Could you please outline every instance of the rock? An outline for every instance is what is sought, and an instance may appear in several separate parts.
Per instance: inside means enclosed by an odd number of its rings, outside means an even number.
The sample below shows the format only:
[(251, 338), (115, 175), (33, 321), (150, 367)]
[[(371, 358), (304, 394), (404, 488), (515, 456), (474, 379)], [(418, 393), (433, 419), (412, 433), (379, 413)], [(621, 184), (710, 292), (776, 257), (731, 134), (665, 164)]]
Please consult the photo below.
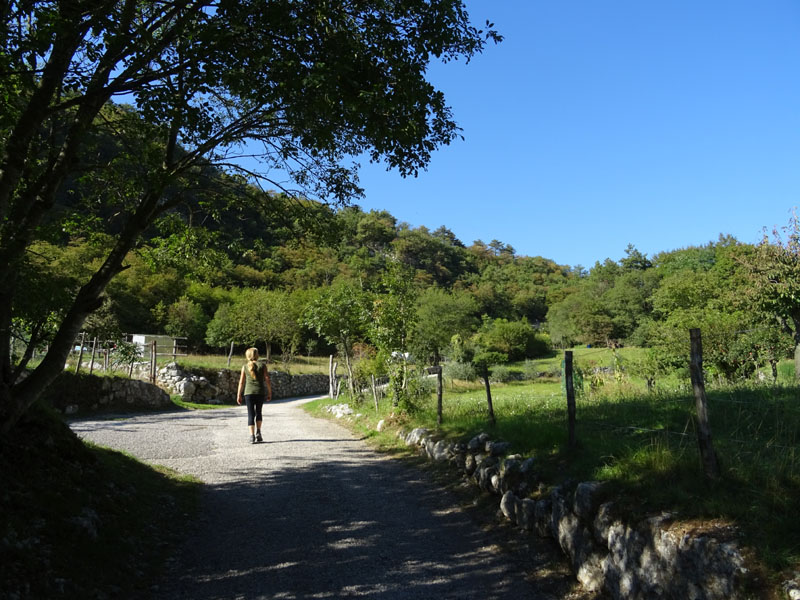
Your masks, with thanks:
[(518, 459), (507, 459), (502, 462), (500, 471), (501, 475), (501, 488), (503, 492), (511, 490), (517, 493), (523, 478), (521, 470), (521, 464)]
[(423, 443), (423, 439), (428, 433), (428, 429), (424, 428), (415, 428), (410, 432), (406, 438), (406, 445), (420, 445)]
[(495, 492), (492, 485), (492, 477), (499, 473), (498, 467), (494, 465), (489, 465), (485, 466), (481, 465), (477, 470), (474, 476), (480, 488), (486, 491)]
[(533, 516), (534, 520), (533, 527), (537, 534), (542, 537), (554, 537), (553, 532), (553, 501), (549, 498), (545, 498), (537, 500)]
[(530, 498), (523, 498), (518, 506), (517, 521), (521, 528), (527, 531), (532, 531), (535, 526), (535, 514), (537, 502)]
[(596, 541), (604, 547), (608, 547), (611, 528), (614, 523), (613, 511), (614, 503), (608, 502), (601, 505), (598, 509), (592, 522), (592, 529)]
[(180, 394), (185, 401), (190, 401), (194, 393), (195, 389), (195, 385), (192, 381), (188, 379), (184, 379), (176, 383), (175, 388), (178, 394)]
[(517, 517), (519, 500), (512, 491), (507, 491), (502, 497), (500, 505), (500, 509), (509, 521), (515, 524), (519, 522)]
[(489, 454), (493, 456), (502, 456), (507, 452), (511, 445), (509, 442), (495, 442), (487, 441), (485, 445), (485, 451)]
[(486, 443), (489, 439), (489, 435), (485, 433), (480, 433), (469, 441), (467, 445), (467, 450), (471, 452), (476, 452), (483, 449)]
[(470, 476), (474, 473), (477, 467), (477, 463), (476, 458), (473, 454), (466, 454), (465, 461), (464, 470), (467, 475)]
[(448, 460), (450, 457), (450, 445), (444, 440), (440, 440), (433, 445), (432, 456), (433, 460), (439, 462)]
[(602, 482), (592, 481), (588, 482), (583, 482), (578, 485), (576, 489), (573, 507), (573, 512), (579, 517), (583, 519), (591, 519), (596, 512), (599, 505), (601, 492), (604, 486)]
[(376, 427), (376, 431), (381, 432), (383, 431), (385, 424), (385, 419), (384, 421), (383, 419), (378, 422)]

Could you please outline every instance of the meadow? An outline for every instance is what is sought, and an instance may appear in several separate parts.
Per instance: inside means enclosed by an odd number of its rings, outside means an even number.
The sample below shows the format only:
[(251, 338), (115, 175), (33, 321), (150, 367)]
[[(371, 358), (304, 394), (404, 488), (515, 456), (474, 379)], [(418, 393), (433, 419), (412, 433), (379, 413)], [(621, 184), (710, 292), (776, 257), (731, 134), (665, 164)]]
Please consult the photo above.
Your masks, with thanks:
[[(478, 382), (444, 380), (442, 433), (449, 438), (465, 441), (481, 432), (512, 443), (512, 452), (537, 458), (540, 476), (547, 489), (565, 481), (604, 480), (632, 517), (662, 511), (676, 512), (681, 519), (730, 523), (738, 526), (744, 542), (773, 574), (800, 566), (800, 524), (796, 517), (800, 504), (800, 388), (794, 383), (792, 363), (782, 364), (778, 383), (769, 380), (729, 385), (707, 383), (708, 403), (714, 447), (722, 466), (722, 476), (716, 481), (707, 480), (702, 472), (695, 429), (695, 402), (688, 379), (677, 373), (648, 390), (644, 382), (613, 371), (614, 356), (609, 350), (575, 349), (576, 363), (587, 372), (595, 368), (605, 368), (601, 375), (585, 381), (577, 396), (576, 448), (567, 447), (567, 406), (560, 380), (554, 376), (562, 360), (558, 356), (536, 361), (534, 370), (545, 374), (531, 381), (492, 384), (492, 394), (497, 423), (490, 426), (484, 387)], [(436, 398), (427, 379), (428, 393), (418, 399), (416, 409), (401, 411), (384, 397), (376, 410), (371, 393), (354, 403), (359, 414), (352, 425), (384, 449), (401, 450), (393, 432), (400, 428), (437, 428)], [(319, 414), (331, 400), (321, 400), (308, 407)], [(381, 418), (389, 424), (388, 430), (378, 434), (374, 427)], [(510, 369), (531, 372), (531, 364), (515, 364)], [(627, 349), (627, 356), (634, 356), (637, 349)]]

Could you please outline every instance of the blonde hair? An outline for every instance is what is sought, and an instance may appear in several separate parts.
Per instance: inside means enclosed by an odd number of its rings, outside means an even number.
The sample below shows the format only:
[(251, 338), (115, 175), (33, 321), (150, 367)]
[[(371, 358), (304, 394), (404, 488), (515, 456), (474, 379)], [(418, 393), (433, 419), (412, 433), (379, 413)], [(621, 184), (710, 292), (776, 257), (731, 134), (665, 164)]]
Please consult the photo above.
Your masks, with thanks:
[(257, 380), (256, 369), (258, 363), (259, 353), (257, 348), (253, 347), (246, 350), (245, 354), (248, 361), (247, 368), (253, 380)]

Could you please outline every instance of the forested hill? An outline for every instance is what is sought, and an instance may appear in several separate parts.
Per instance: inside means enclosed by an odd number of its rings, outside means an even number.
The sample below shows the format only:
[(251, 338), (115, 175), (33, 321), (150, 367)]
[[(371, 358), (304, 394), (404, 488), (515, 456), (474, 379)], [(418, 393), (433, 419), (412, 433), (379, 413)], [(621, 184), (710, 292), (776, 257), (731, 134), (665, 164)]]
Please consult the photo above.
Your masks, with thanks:
[[(280, 194), (259, 192), (216, 171), (209, 180), (217, 198), (230, 196), (230, 202), (204, 202), (204, 195), (193, 196), (157, 223), (139, 249), (128, 257), (128, 267), (110, 284), (106, 304), (90, 320), (86, 328), (111, 335), (121, 331), (164, 332), (188, 337), (194, 349), (225, 345), (229, 333), (214, 334), (220, 324), (213, 319), (221, 307), (235, 306), (244, 289), (268, 293), (263, 302), (278, 302), (300, 323), (276, 345), (291, 345), (295, 351), (317, 347), (318, 337), (301, 319), (305, 309), (321, 291), (341, 282), (379, 293), (389, 265), (402, 264), (418, 293), (435, 288), (468, 300), (475, 330), (483, 319), (527, 323), (548, 334), (551, 346), (565, 347), (575, 343), (668, 346), (691, 326), (702, 326), (714, 339), (720, 355), (734, 356), (741, 331), (758, 330), (755, 336), (769, 339), (769, 351), (781, 356), (789, 354), (793, 341), (773, 315), (752, 311), (753, 280), (748, 266), (757, 249), (725, 235), (712, 243), (645, 256), (629, 244), (619, 260), (608, 259), (588, 269), (561, 265), (548, 258), (519, 256), (511, 246), (500, 241), (463, 243), (444, 225), (434, 230), (401, 223), (387, 210), (365, 212), (356, 205), (336, 210), (315, 202), (294, 200)], [(84, 227), (83, 235), (64, 236), (62, 227), (59, 243), (38, 243), (30, 261), (37, 284), (72, 289), (95, 268), (103, 253), (104, 236)], [(738, 358), (723, 366), (732, 374), (741, 366)]]
[[(793, 321), (759, 300), (758, 262), (765, 259), (764, 249), (781, 250), (781, 240), (755, 247), (725, 236), (704, 245), (661, 252), (649, 258), (621, 240), (620, 258), (597, 263), (589, 269), (561, 265), (550, 258), (519, 256), (511, 246), (498, 240), (463, 242), (444, 224), (434, 230), (400, 222), (387, 210), (365, 211), (354, 205), (336, 209), (320, 203), (259, 190), (217, 168), (208, 167), (197, 174), (192, 184), (171, 192), (181, 200), (150, 227), (135, 251), (127, 255), (127, 268), (110, 283), (103, 306), (90, 317), (85, 329), (101, 338), (114, 339), (124, 332), (164, 333), (188, 338), (192, 349), (202, 351), (238, 343), (270, 342), (282, 350), (295, 352), (320, 348), (326, 339), (309, 321), (308, 309), (327, 290), (343, 285), (375, 295), (387, 294), (387, 274), (399, 266), (417, 304), (417, 311), (464, 313), (462, 321), (449, 332), (463, 335), (505, 327), (530, 340), (505, 343), (505, 355), (518, 358), (577, 343), (658, 347), (661, 362), (679, 351), (689, 327), (701, 327), (711, 339), (720, 372), (733, 377), (750, 360), (741, 354), (758, 346), (762, 361), (791, 354)], [(23, 276), (26, 286), (48, 292), (17, 308), (15, 323), (19, 339), (26, 340), (34, 330), (43, 343), (76, 289), (96, 270), (118, 231), (115, 218), (126, 202), (120, 181), (137, 178), (136, 154), (100, 133), (83, 151), (80, 167), (58, 195), (59, 208), (40, 230), (40, 240), (32, 246)], [(243, 340), (230, 314), (265, 312), (272, 322), (282, 322), (254, 340)], [(136, 118), (133, 109), (112, 105), (106, 120)], [(93, 176), (92, 164), (117, 165), (102, 177)], [(358, 338), (369, 344), (368, 336), (362, 332)]]

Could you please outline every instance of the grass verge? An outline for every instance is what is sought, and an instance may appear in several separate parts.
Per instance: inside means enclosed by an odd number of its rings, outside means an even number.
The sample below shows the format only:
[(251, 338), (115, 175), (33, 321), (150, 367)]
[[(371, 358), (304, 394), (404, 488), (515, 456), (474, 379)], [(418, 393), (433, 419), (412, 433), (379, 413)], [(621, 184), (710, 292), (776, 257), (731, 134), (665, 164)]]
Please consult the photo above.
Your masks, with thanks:
[(180, 408), (188, 410), (210, 410), (229, 407), (232, 406), (229, 404), (217, 404), (219, 405), (189, 402), (183, 401), (180, 395), (171, 395), (170, 398), (173, 404)]
[(200, 483), (163, 468), (148, 466), (125, 454), (82, 442), (53, 412), (36, 406), (1, 444), (0, 467), (3, 489), (0, 493), (0, 598), (25, 598), (67, 597), (74, 598), (128, 597), (145, 598), (149, 596), (172, 546), (180, 540), (184, 523), (196, 512)]

